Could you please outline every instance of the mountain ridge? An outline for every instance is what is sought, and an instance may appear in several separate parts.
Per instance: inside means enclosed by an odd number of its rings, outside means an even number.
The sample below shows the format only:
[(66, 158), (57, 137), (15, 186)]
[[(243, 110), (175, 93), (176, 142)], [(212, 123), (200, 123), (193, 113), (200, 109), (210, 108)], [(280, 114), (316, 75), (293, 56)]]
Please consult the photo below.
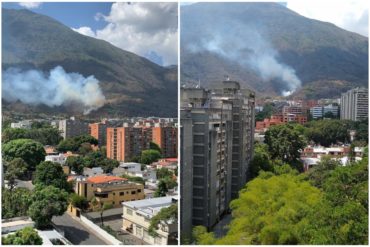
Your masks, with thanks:
[[(2, 33), (3, 40), (2, 47), (2, 71), (10, 67), (15, 67), (23, 70), (36, 69), (46, 73), (58, 65), (63, 67), (68, 73), (76, 72), (86, 76), (94, 75), (98, 80), (108, 103), (98, 110), (91, 113), (93, 115), (116, 115), (131, 116), (138, 115), (147, 116), (151, 115), (170, 116), (177, 114), (176, 104), (177, 100), (177, 69), (163, 67), (133, 53), (118, 48), (107, 42), (80, 34), (50, 17), (38, 14), (28, 10), (15, 10), (2, 8), (2, 20), (3, 24)], [(36, 112), (44, 110), (43, 106), (25, 107)], [(68, 107), (62, 107), (56, 110), (69, 114)], [(12, 103), (6, 102), (4, 110), (11, 110)]]

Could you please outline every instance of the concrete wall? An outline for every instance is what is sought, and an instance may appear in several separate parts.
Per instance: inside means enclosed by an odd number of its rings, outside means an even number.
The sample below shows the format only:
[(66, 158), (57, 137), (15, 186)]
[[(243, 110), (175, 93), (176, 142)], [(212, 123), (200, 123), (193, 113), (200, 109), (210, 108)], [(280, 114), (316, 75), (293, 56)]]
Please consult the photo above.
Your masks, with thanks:
[(81, 214), (80, 220), (86, 225), (95, 233), (100, 236), (103, 240), (110, 244), (115, 245), (122, 245), (123, 243), (108, 233), (97, 225), (92, 222), (82, 215)]

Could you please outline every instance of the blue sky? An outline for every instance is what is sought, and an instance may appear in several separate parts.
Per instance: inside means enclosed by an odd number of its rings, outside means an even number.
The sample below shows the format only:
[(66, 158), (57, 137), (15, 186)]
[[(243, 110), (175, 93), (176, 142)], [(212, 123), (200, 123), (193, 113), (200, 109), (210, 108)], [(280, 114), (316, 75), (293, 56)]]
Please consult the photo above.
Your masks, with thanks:
[[(100, 3), (94, 2), (90, 3), (66, 2), (61, 3), (55, 2), (46, 2), (41, 5), (37, 8), (30, 9), (31, 11), (49, 16), (72, 28), (78, 28), (82, 26), (88, 26), (95, 31), (104, 27), (108, 24), (103, 20), (97, 21), (94, 18), (97, 13), (101, 13), (104, 15), (108, 15), (110, 11), (112, 4), (108, 2)], [(17, 3), (11, 2), (6, 3), (2, 2), (2, 7), (6, 8), (19, 9), (26, 8), (21, 6)]]
[(29, 2), (15, 3), (17, 2), (3, 2), (1, 7), (6, 8), (19, 9), (26, 8), (34, 12), (51, 17), (81, 34), (95, 38), (104, 40), (124, 50), (130, 51), (146, 58), (160, 65), (166, 66), (170, 65), (177, 64), (178, 29), (177, 20), (177, 2), (155, 3), (133, 2), (129, 3), (117, 2), (119, 3), (105, 2), (45, 2), (41, 3)]

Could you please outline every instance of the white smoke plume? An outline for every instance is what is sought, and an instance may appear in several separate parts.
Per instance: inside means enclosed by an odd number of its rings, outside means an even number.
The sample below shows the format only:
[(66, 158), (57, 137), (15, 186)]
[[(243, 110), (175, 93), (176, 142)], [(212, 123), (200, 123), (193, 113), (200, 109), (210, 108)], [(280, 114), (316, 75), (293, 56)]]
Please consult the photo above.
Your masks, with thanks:
[(18, 100), (26, 104), (35, 105), (44, 104), (50, 107), (72, 104), (80, 104), (84, 114), (88, 114), (93, 110), (95, 110), (103, 106), (105, 102), (105, 98), (99, 85), (99, 81), (94, 76), (84, 77), (80, 74), (76, 73), (67, 73), (60, 65), (49, 71), (49, 75), (45, 75), (43, 72), (36, 70), (23, 71), (17, 68), (9, 68), (3, 73), (2, 96), (6, 101), (14, 102)]
[(238, 22), (231, 22), (214, 23), (214, 27), (209, 33), (206, 29), (199, 43), (195, 43), (189, 42), (187, 46), (188, 50), (192, 52), (208, 51), (240, 64), (241, 66), (250, 68), (257, 72), (263, 81), (280, 80), (285, 84), (280, 85), (281, 94), (284, 96), (288, 96), (301, 86), (301, 81), (296, 75), (294, 69), (287, 65), (278, 61), (278, 53), (267, 40), (267, 39), (262, 36), (259, 30), (249, 25)]

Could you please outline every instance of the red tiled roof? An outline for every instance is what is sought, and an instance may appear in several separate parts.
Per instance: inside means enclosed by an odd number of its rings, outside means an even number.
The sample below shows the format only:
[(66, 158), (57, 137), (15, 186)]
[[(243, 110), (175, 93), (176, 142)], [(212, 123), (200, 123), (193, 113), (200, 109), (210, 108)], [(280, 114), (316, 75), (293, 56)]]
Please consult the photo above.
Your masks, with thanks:
[(112, 176), (102, 175), (101, 176), (97, 176), (88, 178), (87, 181), (91, 183), (106, 183), (116, 181), (124, 181), (128, 179), (124, 178), (121, 178), (116, 176)]
[(164, 158), (165, 161), (172, 162), (177, 162), (178, 160), (178, 158)]

